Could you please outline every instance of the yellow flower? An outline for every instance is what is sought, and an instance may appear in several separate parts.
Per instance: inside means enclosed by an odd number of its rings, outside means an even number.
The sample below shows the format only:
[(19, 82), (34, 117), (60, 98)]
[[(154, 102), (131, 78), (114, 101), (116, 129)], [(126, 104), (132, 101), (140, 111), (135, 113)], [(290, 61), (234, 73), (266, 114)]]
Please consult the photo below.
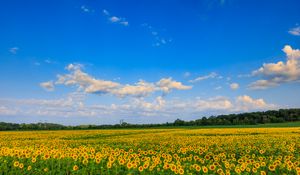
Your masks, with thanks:
[(24, 168), (24, 164), (22, 163), (20, 163), (19, 166), (20, 169), (23, 169)]
[(203, 166), (202, 169), (204, 173), (207, 173), (208, 172), (208, 168), (205, 166)]
[(142, 167), (144, 166), (139, 166), (138, 170), (141, 172), (142, 172), (144, 168)]
[(80, 168), (76, 165), (73, 166), (73, 171), (76, 171)]
[(17, 161), (14, 162), (14, 167), (18, 167), (19, 166), (19, 162)]
[(132, 163), (130, 162), (127, 163), (127, 167), (128, 169), (132, 168)]
[(211, 171), (214, 171), (216, 167), (214, 166), (216, 165), (210, 165), (209, 168)]
[(277, 168), (273, 165), (269, 165), (269, 167), (268, 167), (270, 171), (275, 171), (275, 168)]
[(196, 169), (195, 167), (196, 171), (200, 172), (201, 168), (199, 165), (196, 165)]
[(261, 171), (260, 174), (262, 175), (266, 175), (266, 172), (265, 171)]
[(220, 167), (217, 171), (218, 175), (219, 174), (223, 173), (223, 171)]
[(85, 159), (81, 162), (85, 165), (88, 164), (88, 160), (86, 159)]
[(28, 172), (29, 171), (33, 168), (29, 165), (28, 167), (27, 167)]

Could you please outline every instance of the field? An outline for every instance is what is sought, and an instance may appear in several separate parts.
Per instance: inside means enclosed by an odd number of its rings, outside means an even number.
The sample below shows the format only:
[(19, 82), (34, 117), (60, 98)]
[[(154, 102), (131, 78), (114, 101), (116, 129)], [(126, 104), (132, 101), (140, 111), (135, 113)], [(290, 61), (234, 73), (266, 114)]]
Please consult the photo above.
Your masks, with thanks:
[(221, 128), (187, 129), (183, 128), (169, 129), (92, 130), (78, 131), (46, 131), (0, 132), (0, 174), (300, 174), (300, 127), (294, 127), (292, 128)]

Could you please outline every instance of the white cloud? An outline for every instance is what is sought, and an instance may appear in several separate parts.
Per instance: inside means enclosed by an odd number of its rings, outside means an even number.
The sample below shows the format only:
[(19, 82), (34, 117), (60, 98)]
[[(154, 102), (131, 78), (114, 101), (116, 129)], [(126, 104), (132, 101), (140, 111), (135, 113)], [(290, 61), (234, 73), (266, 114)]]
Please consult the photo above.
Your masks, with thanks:
[(13, 54), (17, 54), (17, 53), (19, 50), (19, 48), (17, 47), (13, 47), (9, 49), (9, 52)]
[(213, 72), (207, 75), (201, 76), (200, 76), (194, 79), (189, 81), (189, 82), (193, 83), (201, 81), (208, 79), (215, 78), (217, 77), (217, 73)]
[(290, 33), (291, 35), (300, 36), (300, 26), (298, 26), (296, 27), (292, 28), (287, 32)]
[(265, 89), (270, 87), (274, 87), (284, 83), (291, 82), (296, 82), (300, 80), (300, 65), (299, 61), (300, 55), (300, 50), (298, 49), (293, 49), (291, 46), (287, 45), (282, 49), (285, 53), (287, 58), (286, 62), (280, 61), (276, 63), (267, 63), (263, 64), (263, 66), (257, 70), (253, 71), (252, 74), (254, 76), (260, 76), (264, 78), (259, 80), (258, 80), (250, 84), (249, 87), (252, 89)]
[(78, 64), (70, 64), (65, 68), (71, 72), (70, 74), (62, 75), (58, 75), (58, 79), (55, 84), (63, 84), (67, 86), (71, 86), (74, 85), (79, 87), (79, 88), (84, 90), (84, 92), (89, 93), (94, 93), (103, 94), (111, 92), (114, 89), (122, 85), (119, 85), (121, 84), (115, 82), (103, 80), (96, 79), (90, 76), (86, 73), (82, 72), (81, 67), (82, 69), (82, 65)]
[(46, 90), (49, 91), (53, 91), (54, 89), (54, 85), (52, 81), (47, 81), (49, 82), (44, 82), (40, 83), (40, 86)]
[(187, 86), (182, 84), (181, 82), (173, 81), (172, 78), (164, 78), (162, 79), (156, 83), (157, 85), (163, 92), (168, 93), (173, 89), (182, 90), (187, 90), (192, 88), (192, 86)]
[(157, 47), (168, 44), (172, 42), (172, 39), (170, 37), (166, 37), (166, 34), (160, 30), (159, 29), (159, 33), (157, 29), (156, 29), (151, 25), (147, 23), (143, 23), (145, 24), (142, 24), (142, 27), (146, 28), (149, 32), (153, 38), (153, 43), (152, 45), (156, 47)]
[[(58, 80), (54, 83), (58, 85), (61, 84), (68, 86), (77, 86), (79, 91), (80, 90), (86, 93), (101, 94), (109, 94), (114, 95), (118, 97), (124, 97), (128, 96), (135, 97), (143, 97), (147, 96), (156, 91), (160, 91), (165, 94), (171, 92), (172, 89), (181, 90), (187, 90), (193, 87), (184, 85), (180, 82), (176, 81), (171, 78), (161, 78), (158, 82), (154, 83), (150, 83), (142, 80), (132, 85), (128, 84), (123, 85), (123, 84), (116, 82), (107, 80), (97, 79), (93, 77), (82, 71), (82, 65), (78, 64), (69, 64), (66, 68), (70, 73), (63, 75), (58, 75)], [(43, 87), (50, 86), (49, 82), (47, 83), (43, 83)]]
[(12, 108), (8, 108), (4, 106), (0, 106), (0, 115), (4, 116), (15, 115), (19, 112), (18, 111)]
[(210, 98), (207, 100), (199, 100), (195, 101), (195, 105), (196, 109), (200, 111), (215, 110), (230, 110), (233, 106), (232, 102), (228, 99), (224, 97), (213, 97), (215, 98)]
[(48, 64), (57, 64), (57, 62), (49, 59), (45, 59), (44, 62)]
[(266, 109), (272, 109), (276, 107), (275, 105), (271, 104), (267, 104), (262, 98), (256, 99), (251, 98), (250, 96), (244, 95), (242, 96), (238, 96), (236, 100), (236, 110), (241, 111), (257, 110)]
[[(44, 117), (39, 119), (50, 117), (61, 117), (63, 118), (82, 117), (83, 121), (87, 117), (94, 117), (94, 121), (101, 117), (102, 121), (107, 119), (117, 121), (126, 117), (130, 116), (128, 119), (135, 123), (140, 122), (145, 123), (163, 121), (169, 120), (173, 121), (180, 116), (184, 117), (188, 120), (197, 116), (212, 115), (240, 112), (261, 110), (274, 109), (278, 107), (275, 105), (266, 103), (263, 99), (254, 99), (246, 95), (232, 99), (225, 97), (214, 97), (206, 99), (199, 98), (185, 99), (171, 99), (167, 100), (161, 96), (159, 96), (151, 100), (147, 100), (144, 98), (131, 98), (127, 100), (121, 100), (119, 104), (85, 104), (86, 95), (84, 93), (76, 92), (68, 95), (64, 98), (56, 99), (0, 99), (0, 116), (10, 115), (17, 116)], [(139, 121), (143, 116), (145, 121)]]
[(129, 22), (127, 21), (122, 21), (119, 23), (125, 26), (128, 26), (129, 24)]
[(109, 18), (110, 20), (110, 21), (114, 23), (115, 22), (119, 22), (121, 19), (115, 16), (113, 16)]
[(59, 99), (0, 99), (0, 104), (6, 104), (5, 111), (0, 109), (0, 115), (6, 115), (8, 114), (20, 116), (28, 116), (33, 117), (37, 116), (52, 117), (58, 117), (81, 116), (91, 116), (91, 111), (84, 106), (84, 101), (85, 95), (81, 93), (76, 92), (74, 93), (70, 93), (67, 97)]
[(73, 71), (83, 68), (83, 65), (78, 63), (74, 63), (73, 65), (72, 63), (68, 65), (64, 68), (67, 70), (71, 71), (75, 70)]
[(274, 79), (266, 80), (258, 80), (254, 82), (249, 85), (250, 89), (256, 90), (259, 89), (267, 89), (271, 87), (275, 87), (279, 85), (281, 81), (276, 81), (279, 79), (277, 78), (272, 78)]
[(128, 84), (121, 87), (117, 89), (112, 90), (112, 92), (111, 93), (117, 96), (122, 97), (128, 96), (128, 95), (136, 97), (143, 97), (147, 96), (156, 90), (155, 88), (156, 88), (154, 84), (152, 83), (148, 83), (142, 80), (139, 81), (139, 82), (134, 85), (128, 85)]
[(232, 90), (237, 90), (239, 88), (239, 84), (237, 83), (232, 83), (231, 82), (230, 87)]
[(129, 22), (124, 18), (116, 16), (111, 15), (105, 8), (103, 11), (103, 13), (111, 23), (113, 23), (120, 24), (124, 26), (128, 26), (129, 24)]
[(134, 108), (138, 108), (139, 110), (146, 111), (157, 111), (161, 109), (165, 106), (166, 102), (163, 98), (164, 97), (159, 96), (152, 102), (148, 102), (141, 98), (137, 99), (133, 99), (135, 100), (133, 101), (131, 106), (134, 106)]
[(90, 9), (83, 5), (80, 7), (82, 11), (87, 13), (90, 12)]

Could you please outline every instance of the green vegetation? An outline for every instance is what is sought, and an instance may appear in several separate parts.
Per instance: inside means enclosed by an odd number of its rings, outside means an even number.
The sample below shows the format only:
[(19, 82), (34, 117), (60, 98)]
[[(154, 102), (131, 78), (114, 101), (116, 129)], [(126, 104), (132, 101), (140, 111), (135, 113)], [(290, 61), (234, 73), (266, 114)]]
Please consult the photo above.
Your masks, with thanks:
[(186, 121), (178, 119), (172, 123), (154, 124), (131, 124), (124, 122), (120, 124), (110, 125), (90, 125), (68, 126), (61, 125), (57, 124), (47, 123), (25, 124), (20, 124), (8, 123), (0, 122), (0, 130), (69, 130), (92, 129), (100, 129), (135, 128), (167, 128), (174, 127), (197, 128), (226, 128), (253, 127), (257, 128), (262, 127), (300, 127), (300, 109), (281, 109), (279, 110), (272, 110), (261, 112), (255, 112), (235, 114), (212, 116), (208, 117), (203, 117), (199, 119), (191, 121)]

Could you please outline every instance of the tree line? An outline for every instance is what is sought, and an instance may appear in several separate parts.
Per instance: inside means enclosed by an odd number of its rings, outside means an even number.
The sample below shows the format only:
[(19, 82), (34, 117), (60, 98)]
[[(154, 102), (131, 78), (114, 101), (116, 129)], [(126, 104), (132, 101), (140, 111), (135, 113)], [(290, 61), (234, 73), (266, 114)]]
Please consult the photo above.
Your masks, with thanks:
[(92, 129), (101, 129), (134, 128), (144, 128), (161, 127), (184, 126), (198, 126), (221, 125), (251, 125), (271, 123), (278, 123), (289, 122), (300, 121), (300, 109), (296, 108), (297, 109), (287, 109), (271, 110), (260, 112), (252, 112), (235, 114), (221, 115), (207, 117), (203, 117), (197, 120), (185, 121), (177, 118), (174, 122), (170, 122), (159, 124), (132, 124), (124, 122), (119, 124), (111, 125), (89, 125), (67, 126), (58, 124), (48, 123), (33, 123), (27, 124), (23, 123), (21, 124), (0, 122), (0, 130), (4, 131), (5, 130), (69, 130)]

